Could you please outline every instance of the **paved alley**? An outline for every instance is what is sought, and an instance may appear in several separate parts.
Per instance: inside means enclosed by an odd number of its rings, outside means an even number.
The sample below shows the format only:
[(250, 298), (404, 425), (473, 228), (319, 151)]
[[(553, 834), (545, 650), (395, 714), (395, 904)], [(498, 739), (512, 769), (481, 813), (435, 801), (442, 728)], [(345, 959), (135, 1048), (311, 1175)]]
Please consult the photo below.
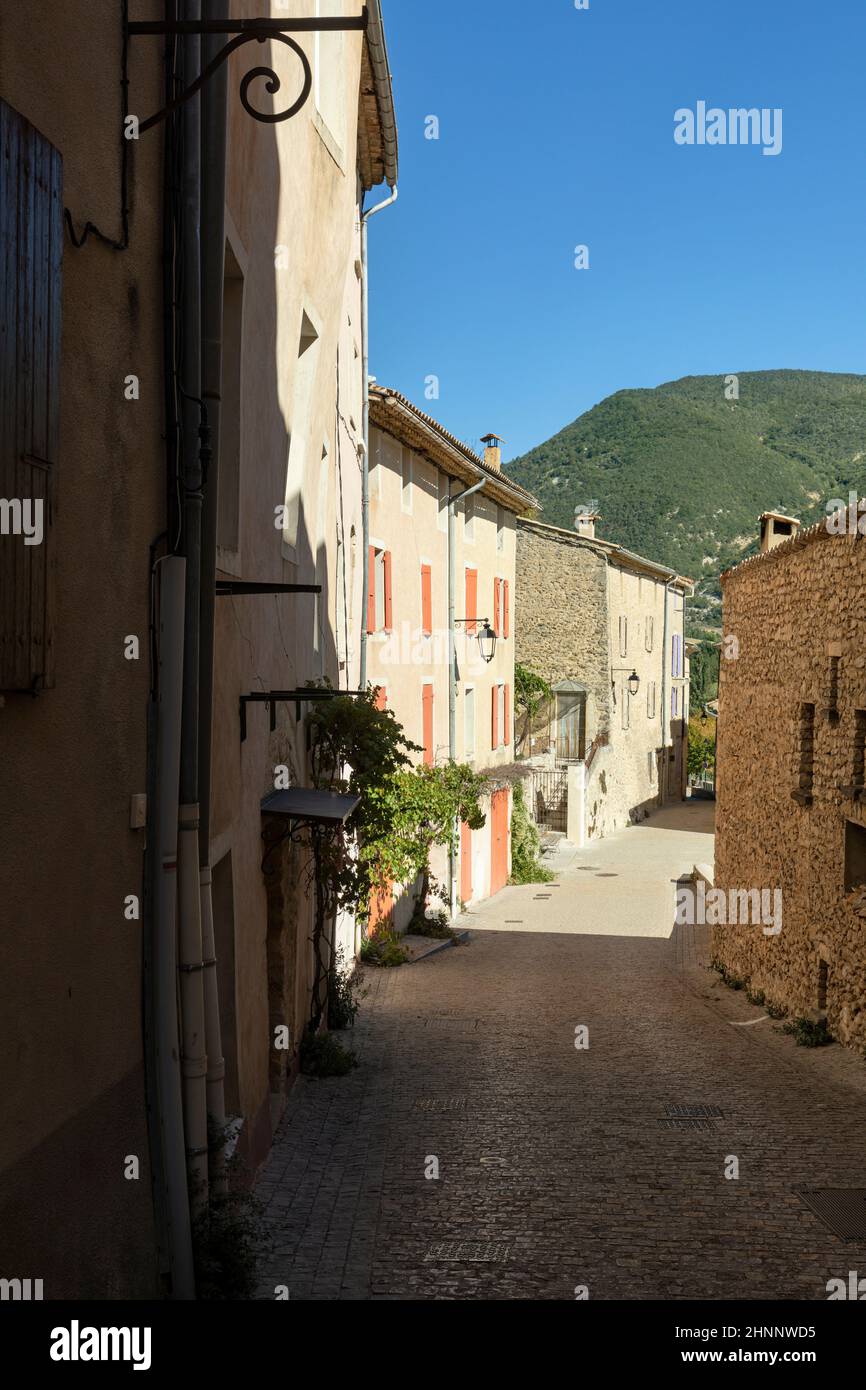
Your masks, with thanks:
[[(826, 1280), (866, 1266), (866, 1248), (833, 1236), (797, 1194), (801, 1188), (862, 1186), (866, 1101), (866, 1063), (839, 1047), (800, 1050), (740, 994), (729, 992), (707, 968), (704, 943), (692, 928), (672, 929), (675, 880), (712, 856), (712, 805), (696, 802), (678, 806), (582, 851), (559, 853), (556, 883), (506, 889), (460, 923), (470, 928), (470, 941), (396, 970), (364, 970), (366, 994), (351, 1040), (362, 1065), (346, 1079), (298, 1081), (259, 1187), (269, 1249), (261, 1256), (259, 1297), (272, 1299), (276, 1285), (288, 1285), (291, 1299), (573, 1299), (583, 1286), (591, 1299), (824, 1299)], [(729, 1155), (738, 1157), (739, 1179), (724, 1177)], [(676, 1107), (711, 1107), (697, 1122)], [(578, 1028), (588, 1029), (588, 1048), (574, 1046)]]

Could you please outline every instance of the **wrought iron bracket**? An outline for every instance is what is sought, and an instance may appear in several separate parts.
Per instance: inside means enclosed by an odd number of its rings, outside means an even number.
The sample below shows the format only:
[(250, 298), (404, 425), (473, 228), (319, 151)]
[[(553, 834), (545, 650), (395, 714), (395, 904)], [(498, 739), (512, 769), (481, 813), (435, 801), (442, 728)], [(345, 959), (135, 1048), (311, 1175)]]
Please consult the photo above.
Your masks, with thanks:
[(273, 96), (281, 89), (281, 80), (274, 70), (266, 66), (253, 67), (241, 80), (239, 90), (241, 103), (250, 116), (263, 123), (272, 124), (288, 120), (299, 112), (310, 96), (313, 80), (310, 62), (304, 50), (290, 34), (347, 31), (366, 31), (369, 15), (366, 5), (359, 16), (314, 18), (193, 21), (132, 21), (126, 25), (126, 38), (140, 36), (233, 35), (194, 81), (187, 86), (177, 97), (154, 115), (139, 123), (138, 130), (142, 133), (158, 124), (195, 95), (236, 50), (250, 42), (264, 43), (271, 39), (278, 40), (291, 49), (300, 60), (303, 76), (300, 95), (285, 112), (266, 113), (254, 109), (248, 97), (249, 86), (257, 79), (265, 79), (265, 90)]
[(296, 720), (300, 720), (302, 703), (312, 702), (343, 697), (358, 698), (366, 692), (359, 691), (346, 691), (338, 689), (309, 687), (304, 689), (255, 692), (240, 696), (239, 705), (241, 743), (247, 739), (247, 704), (268, 704), (270, 715), (270, 731), (274, 732), (276, 728), (276, 702), (294, 703), (296, 710)]

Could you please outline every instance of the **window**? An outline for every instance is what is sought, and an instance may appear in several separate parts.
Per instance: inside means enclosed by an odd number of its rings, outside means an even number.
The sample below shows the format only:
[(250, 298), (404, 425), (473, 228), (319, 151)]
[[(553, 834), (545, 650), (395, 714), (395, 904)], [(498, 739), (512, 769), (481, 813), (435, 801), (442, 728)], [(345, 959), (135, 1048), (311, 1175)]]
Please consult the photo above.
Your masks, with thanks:
[(424, 683), (422, 690), (422, 723), (423, 733), (422, 738), (424, 763), (428, 766), (433, 766), (435, 761), (434, 752), (434, 729), (433, 714), (434, 692), (432, 684)]
[(494, 685), (491, 691), (491, 748), (494, 752), (499, 746), (500, 735), (499, 731), (500, 727), (500, 686)]
[[(314, 96), (316, 111), (331, 137), (335, 148), (331, 150), (332, 155), (341, 163), (346, 142), (345, 120), (346, 116), (345, 81), (343, 70), (344, 36), (342, 31), (315, 32), (314, 41)], [(316, 0), (316, 16), (321, 17), (334, 12), (328, 0)]]
[(448, 526), (448, 512), (450, 489), (450, 479), (446, 473), (438, 471), (438, 515), (437, 522), (439, 530), (446, 531)]
[(465, 574), (465, 612), (464, 617), (468, 620), (464, 625), (467, 633), (476, 633), (478, 612), (477, 607), (477, 587), (478, 573), (476, 569), (466, 567)]
[(63, 234), (62, 161), (59, 152), (19, 113), (0, 99), (0, 157), (3, 161), (3, 252), (0, 263), (0, 425), (0, 532), (3, 555), (0, 588), (0, 690), (36, 692), (54, 687), (53, 619), (56, 585), (52, 559), (52, 509), (55, 467), (58, 457)]
[(403, 512), (411, 514), (413, 510), (413, 460), (411, 450), (403, 446), (401, 450), (401, 473), (402, 479), (401, 502), (401, 508)]
[(476, 745), (475, 720), (475, 687), (467, 687), (464, 696), (464, 758), (467, 763), (473, 763), (475, 759)]
[(509, 684), (503, 684), (501, 688), (502, 710), (502, 740), (503, 746), (509, 747), (512, 741), (511, 724), (511, 711), (510, 688)]
[(866, 709), (856, 709), (855, 714), (855, 727), (853, 769), (853, 783), (855, 791), (862, 791), (866, 782)]
[(645, 623), (645, 644), (647, 652), (652, 652), (654, 643), (654, 616), (647, 616)]
[(657, 689), (655, 680), (647, 682), (647, 715), (650, 720), (656, 718), (656, 709)]
[(505, 509), (498, 505), (496, 510), (497, 516), (497, 531), (496, 548), (499, 553), (503, 552), (505, 547)]
[(466, 499), (464, 506), (464, 538), (467, 543), (474, 543), (475, 535), (476, 499), (474, 495)]
[(628, 621), (626, 616), (620, 616), (619, 621), (619, 636), (620, 656), (624, 658), (627, 654), (628, 644)]
[(244, 278), (230, 243), (226, 240), (224, 259), (222, 336), (223, 342), (221, 389), (217, 542), (219, 547), (235, 554), (239, 551), (239, 520), (242, 431), (242, 359)]
[(680, 692), (678, 687), (673, 687), (671, 694), (671, 715), (672, 719), (679, 719), (679, 698)]
[(494, 581), (492, 625), (498, 638), (508, 638), (510, 626), (510, 590), (509, 581), (495, 576)]
[(845, 827), (845, 891), (848, 892), (855, 888), (866, 885), (866, 827), (849, 820)]
[(293, 553), (298, 542), (301, 496), (305, 479), (309, 442), (308, 438), (319, 358), (319, 334), (311, 318), (306, 312), (302, 312), (297, 358), (292, 396), (291, 435), (290, 439), (285, 498), (285, 519), (283, 533), (284, 545)]
[(793, 797), (804, 805), (811, 805), (814, 779), (815, 703), (804, 703), (800, 705), (799, 720), (798, 785)]
[(817, 1007), (820, 1012), (825, 1012), (827, 1008), (827, 1002), (829, 975), (829, 966), (827, 961), (823, 960), (819, 960), (819, 967), (817, 991)]
[(432, 618), (432, 572), (430, 564), (422, 563), (421, 568), (421, 621), (422, 633), (426, 636), (431, 636), (433, 631)]
[(371, 545), (369, 554), (368, 603), (367, 632), (392, 631), (392, 593), (391, 552)]

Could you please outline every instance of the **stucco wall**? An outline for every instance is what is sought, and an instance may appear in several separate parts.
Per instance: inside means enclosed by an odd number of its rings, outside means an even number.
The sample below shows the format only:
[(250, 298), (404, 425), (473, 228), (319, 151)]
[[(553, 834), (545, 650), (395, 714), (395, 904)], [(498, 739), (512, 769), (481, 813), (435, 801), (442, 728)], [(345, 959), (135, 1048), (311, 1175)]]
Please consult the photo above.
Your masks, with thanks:
[[(5, 1058), (0, 1143), (0, 1276), (43, 1278), (45, 1298), (149, 1298), (157, 1292), (142, 1060), (141, 921), (124, 919), (124, 899), (141, 893), (144, 832), (129, 830), (130, 797), (146, 791), (148, 547), (164, 526), (165, 461), (162, 435), (161, 141), (156, 131), (130, 151), (131, 237), (127, 251), (113, 251), (92, 236), (81, 250), (64, 241), (60, 452), (55, 464), (56, 687), (36, 697), (7, 695), (0, 716), (3, 812), (0, 839), (3, 927), (0, 942), (0, 1053)], [(120, 237), (119, 84), (121, 69), (121, 10), (114, 0), (58, 4), (36, 1), (5, 6), (0, 21), (0, 92), (56, 146), (63, 157), (64, 199), (79, 232), (88, 219), (112, 237)], [(131, 102), (146, 115), (161, 104), (162, 57), (158, 42), (138, 40), (130, 53)], [(124, 637), (140, 636), (141, 660), (124, 660)], [(141, 1159), (140, 1179), (124, 1179), (124, 1158), (132, 1153)], [(125, 375), (140, 376), (140, 400), (124, 400)], [(160, 17), (162, 6), (144, 2), (136, 12), (142, 19)]]
[[(831, 1032), (843, 1042), (861, 1048), (866, 1042), (866, 893), (845, 893), (845, 822), (866, 826), (863, 803), (843, 789), (852, 786), (856, 709), (866, 710), (866, 590), (862, 539), (824, 536), (800, 547), (785, 545), (767, 558), (744, 564), (723, 578), (724, 631), (739, 642), (739, 657), (721, 661), (716, 840), (716, 885), (725, 889), (782, 889), (782, 933), (767, 937), (759, 925), (717, 926), (713, 933), (714, 955), (732, 971), (797, 1016), (817, 1013), (821, 960), (827, 965), (826, 1013)], [(801, 761), (811, 750), (801, 746), (800, 706), (815, 703), (813, 802), (804, 806), (791, 795), (801, 790)], [(838, 653), (838, 718), (828, 714), (832, 654)]]

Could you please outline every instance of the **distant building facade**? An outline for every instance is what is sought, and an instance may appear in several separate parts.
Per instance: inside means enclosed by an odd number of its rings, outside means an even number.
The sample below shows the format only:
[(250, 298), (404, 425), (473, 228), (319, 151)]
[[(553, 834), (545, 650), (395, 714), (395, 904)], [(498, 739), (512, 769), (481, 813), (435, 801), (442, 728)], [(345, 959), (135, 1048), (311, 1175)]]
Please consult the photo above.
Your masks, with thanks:
[(768, 514), (761, 518), (762, 552), (722, 574), (725, 641), (720, 676), (715, 884), (724, 890), (781, 890), (782, 930), (775, 934), (749, 923), (714, 926), (712, 947), (718, 961), (792, 1015), (825, 1019), (832, 1034), (848, 1046), (866, 1046), (866, 667), (866, 541), (854, 529), (821, 523), (801, 532), (795, 519)]
[[(462, 829), (452, 901), (477, 902), (504, 887), (510, 872), (511, 783), (497, 772), (513, 762), (515, 628), (514, 611), (516, 517), (534, 506), (534, 499), (502, 473), (498, 443), (489, 445), (484, 461), (399, 393), (375, 385), (371, 391), (370, 545), (367, 638), (367, 678), (422, 752), (416, 758), (433, 766), (453, 759), (486, 774), (489, 790), (483, 805), (488, 821), (481, 830)], [(454, 739), (452, 747), (449, 713), (449, 562), (453, 568), (456, 665)], [(404, 928), (415, 904), (410, 885), (396, 890), (386, 912), (398, 928)], [(485, 620), (497, 636), (491, 663), (483, 661), (478, 635)], [(434, 852), (433, 873), (440, 885), (448, 886), (449, 868), (444, 851)], [(449, 504), (454, 507), (454, 554), (449, 556)], [(483, 484), (462, 502), (460, 494)]]
[[(686, 795), (689, 676), (685, 637), (685, 599), (692, 591), (692, 581), (596, 536), (598, 513), (578, 510), (574, 532), (527, 518), (517, 524), (517, 661), (548, 682), (554, 694), (529, 725), (525, 720), (518, 728), (519, 753), (541, 767), (575, 769), (568, 781), (568, 834), (580, 841), (598, 838), (645, 817), (654, 808)], [(539, 802), (536, 809), (543, 824), (547, 807)]]

